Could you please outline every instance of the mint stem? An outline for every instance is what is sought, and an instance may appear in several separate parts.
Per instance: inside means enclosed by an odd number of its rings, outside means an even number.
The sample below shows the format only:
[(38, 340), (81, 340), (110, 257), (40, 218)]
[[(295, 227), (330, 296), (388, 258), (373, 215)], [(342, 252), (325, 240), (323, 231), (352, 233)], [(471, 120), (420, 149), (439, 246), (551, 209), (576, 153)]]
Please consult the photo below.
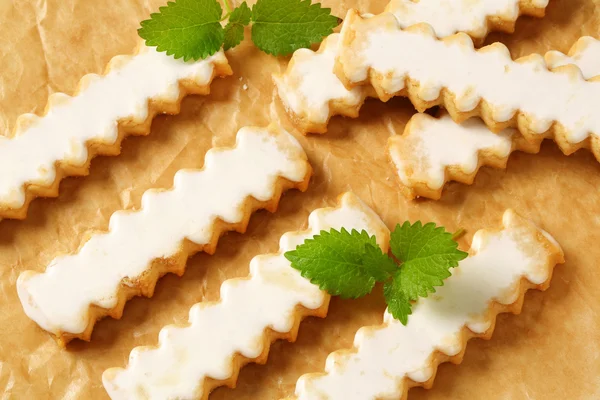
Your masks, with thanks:
[[(229, 2), (229, 0), (223, 0), (227, 13), (226, 17), (228, 17), (231, 13), (232, 11), (231, 6)], [(222, 20), (224, 20), (223, 18)]]
[(466, 230), (462, 228), (459, 228), (452, 236), (452, 240), (456, 240), (463, 236), (466, 232)]

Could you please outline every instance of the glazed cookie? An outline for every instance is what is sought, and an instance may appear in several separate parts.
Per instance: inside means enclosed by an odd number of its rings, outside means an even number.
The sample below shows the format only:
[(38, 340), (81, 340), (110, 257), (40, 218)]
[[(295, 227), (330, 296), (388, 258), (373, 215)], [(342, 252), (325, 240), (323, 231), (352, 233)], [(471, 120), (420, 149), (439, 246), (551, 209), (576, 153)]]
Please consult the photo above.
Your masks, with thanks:
[(552, 237), (509, 209), (504, 213), (503, 228), (497, 231), (479, 230), (474, 237), (469, 257), (460, 262), (459, 266), (452, 269), (452, 274), (434, 294), (417, 302), (406, 326), (385, 311), (383, 325), (362, 327), (355, 336), (354, 349), (336, 351), (327, 358), (325, 372), (304, 375), (297, 382), (295, 398), (300, 400), (327, 399), (363, 400), (368, 399), (404, 399), (409, 389), (415, 386), (431, 387), (439, 364), (447, 361), (461, 363), (468, 340), (473, 337), (490, 338), (494, 330), (497, 314), (504, 312), (520, 313), (525, 292), (531, 288), (543, 290), (549, 286), (554, 266), (563, 261), (563, 251)]
[(36, 197), (56, 197), (61, 179), (67, 176), (87, 175), (91, 159), (97, 155), (119, 155), (121, 142), (127, 135), (148, 135), (153, 117), (158, 113), (175, 114), (179, 112), (180, 102), (187, 93), (208, 94), (213, 77), (232, 75), (229, 64), (222, 51), (204, 60), (196, 62), (183, 62), (140, 43), (137, 54), (129, 56), (117, 56), (111, 60), (102, 76), (91, 74), (83, 77), (74, 96), (58, 93), (50, 96), (44, 115), (25, 114), (19, 117), (13, 137), (0, 136), (0, 218), (25, 219), (29, 203)]
[(309, 217), (308, 230), (289, 232), (281, 236), (279, 253), (256, 256), (251, 260), (249, 277), (227, 280), (221, 285), (221, 301), (209, 303), (198, 303), (191, 308), (189, 315), (189, 324), (184, 326), (167, 326), (160, 331), (158, 347), (138, 347), (131, 352), (127, 368), (111, 368), (103, 374), (104, 385), (112, 399), (172, 398), (193, 399), (206, 399), (212, 389), (222, 385), (235, 386), (240, 367), (248, 363), (266, 363), (271, 343), (278, 339), (296, 340), (299, 326), (305, 316), (323, 317), (327, 314), (329, 295), (301, 276), (300, 272), (292, 268), (283, 254), (324, 230), (347, 228), (366, 231), (377, 238), (378, 243), (386, 252), (390, 233), (378, 216), (357, 197), (351, 193), (346, 193), (341, 198), (340, 204), (334, 208), (324, 208), (313, 211)]
[(236, 146), (232, 148), (215, 148), (206, 153), (204, 169), (198, 170), (181, 170), (175, 175), (173, 188), (168, 190), (149, 190), (142, 196), (142, 209), (135, 211), (118, 211), (110, 217), (109, 232), (95, 234), (74, 254), (56, 258), (43, 273), (28, 271), (22, 272), (17, 281), (18, 294), (26, 314), (41, 327), (56, 336), (57, 340), (63, 345), (75, 338), (89, 340), (96, 321), (106, 315), (120, 319), (126, 301), (136, 295), (152, 296), (157, 280), (166, 273), (183, 274), (188, 256), (200, 251), (213, 254), (219, 238), (226, 231), (244, 232), (251, 214), (258, 209), (276, 210), (282, 192), (291, 188), (306, 190), (312, 170), (305, 153), (293, 136), (277, 127), (266, 128), (244, 127), (238, 132)]

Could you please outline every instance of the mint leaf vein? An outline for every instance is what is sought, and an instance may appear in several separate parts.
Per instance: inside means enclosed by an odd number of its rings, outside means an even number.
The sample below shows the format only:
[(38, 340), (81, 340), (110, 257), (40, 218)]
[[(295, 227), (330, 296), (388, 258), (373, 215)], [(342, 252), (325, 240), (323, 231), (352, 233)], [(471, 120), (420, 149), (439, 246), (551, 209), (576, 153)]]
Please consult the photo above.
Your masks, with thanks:
[(315, 235), (312, 239), (308, 239), (294, 250), (285, 253), (285, 257), (291, 262), (292, 267), (299, 270), (303, 276), (331, 294), (345, 298), (354, 298), (361, 297), (371, 292), (376, 282), (384, 280), (390, 275), (386, 272), (382, 272), (381, 263), (388, 268), (395, 267), (393, 262), (388, 256), (383, 254), (374, 236), (370, 237), (366, 231), (359, 232), (355, 230), (349, 232), (343, 228), (340, 230), (322, 231), (319, 235)]
[(253, 26), (252, 31), (252, 40), (258, 48), (265, 52), (276, 56), (289, 54), (298, 49), (308, 47), (312, 44), (320, 42), (324, 37), (332, 33), (334, 28), (339, 24), (339, 19), (330, 14), (330, 9), (322, 8), (320, 4), (311, 4), (311, 0), (259, 0), (253, 8), (252, 13)]
[(182, 58), (186, 61), (204, 59), (214, 54), (221, 48), (224, 38), (224, 30), (220, 23), (222, 12), (221, 5), (215, 0), (178, 0), (174, 2), (168, 2), (166, 6), (159, 8), (159, 13), (151, 14), (150, 19), (142, 22), (138, 33), (145, 40), (148, 46), (156, 46), (159, 52), (165, 52), (169, 55), (173, 55), (177, 59)]

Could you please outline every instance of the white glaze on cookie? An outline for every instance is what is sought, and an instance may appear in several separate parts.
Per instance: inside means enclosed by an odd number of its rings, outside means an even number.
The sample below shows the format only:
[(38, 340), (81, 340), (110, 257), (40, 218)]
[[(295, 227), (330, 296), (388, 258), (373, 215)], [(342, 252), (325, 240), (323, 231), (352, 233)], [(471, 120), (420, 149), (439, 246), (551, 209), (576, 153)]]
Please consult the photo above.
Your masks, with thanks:
[(107, 370), (103, 376), (103, 383), (112, 399), (193, 399), (206, 397), (203, 381), (209, 377), (218, 381), (226, 380), (238, 372), (233, 370), (232, 357), (237, 353), (251, 360), (259, 357), (271, 343), (266, 343), (265, 330), (269, 328), (279, 332), (289, 332), (296, 323), (299, 306), (314, 310), (328, 304), (329, 296), (300, 275), (298, 271), (292, 268), (283, 254), (324, 230), (346, 228), (366, 231), (377, 237), (378, 244), (387, 252), (389, 231), (377, 215), (352, 193), (345, 193), (339, 207), (319, 209), (310, 214), (308, 230), (286, 233), (281, 237), (279, 253), (256, 256), (250, 263), (250, 277), (225, 281), (221, 287), (221, 301), (213, 303), (199, 303), (192, 307), (189, 314), (189, 326), (167, 326), (160, 331), (158, 347), (140, 347), (133, 350), (126, 369), (116, 368)]
[(427, 25), (414, 26), (407, 30), (402, 30), (393, 14), (386, 13), (364, 20), (354, 10), (350, 10), (343, 27), (337, 67), (338, 74), (347, 85), (372, 84), (380, 97), (396, 94), (405, 89), (407, 80), (419, 85), (413, 89), (420, 100), (426, 102), (438, 101), (443, 88), (453, 94), (451, 101), (459, 112), (471, 112), (483, 100), (490, 106), (494, 121), (500, 123), (508, 121), (518, 112), (527, 117), (527, 128), (534, 134), (545, 134), (556, 120), (564, 129), (565, 140), (573, 144), (582, 142), (591, 135), (600, 134), (600, 115), (597, 111), (595, 99), (600, 98), (600, 81), (585, 81), (576, 67), (561, 73), (549, 71), (541, 56), (531, 56), (517, 62), (512, 60), (506, 47), (498, 42), (477, 52), (473, 47), (471, 38), (461, 33), (444, 40), (437, 40)]
[(545, 54), (545, 61), (550, 69), (554, 69), (569, 64), (576, 65), (582, 72), (584, 78), (589, 79), (600, 74), (600, 41), (588, 36), (580, 38), (573, 46), (567, 55), (557, 51), (551, 51)]
[(20, 118), (25, 126), (20, 127), (13, 138), (0, 136), (0, 208), (21, 208), (26, 200), (24, 184), (33, 184), (45, 187), (51, 186), (56, 178), (56, 164), (61, 163), (81, 167), (88, 161), (88, 143), (114, 144), (118, 137), (118, 123), (121, 119), (142, 124), (148, 116), (148, 102), (152, 99), (169, 103), (175, 103), (180, 96), (179, 81), (189, 81), (200, 87), (207, 85), (211, 82), (216, 64), (228, 64), (222, 51), (202, 61), (186, 63), (142, 45), (137, 55), (114, 57), (105, 76), (88, 75), (82, 79), (79, 92), (73, 97), (58, 93), (51, 96), (47, 112), (42, 118), (28, 113)]
[(438, 352), (450, 357), (461, 354), (466, 344), (462, 332), (465, 327), (476, 335), (484, 335), (493, 328), (495, 315), (490, 309), (494, 302), (507, 306), (518, 303), (527, 288), (521, 281), (526, 278), (528, 286), (545, 288), (551, 277), (553, 268), (557, 262), (562, 262), (562, 251), (551, 236), (509, 210), (503, 216), (504, 229), (496, 232), (480, 231), (474, 235), (470, 256), (452, 270), (452, 274), (434, 294), (417, 302), (405, 326), (385, 312), (383, 325), (360, 328), (354, 340), (355, 349), (351, 351), (341, 351), (330, 354), (327, 360), (324, 374), (308, 374), (300, 378), (296, 387), (296, 397), (301, 400), (328, 399), (360, 400), (393, 399), (403, 398), (408, 389), (406, 377), (420, 384), (431, 379), (435, 371), (434, 354)]
[[(273, 78), (276, 84), (279, 96), (287, 109), (297, 121), (300, 129), (311, 132), (324, 132), (328, 121), (331, 116), (340, 114), (356, 118), (357, 108), (361, 106), (368, 94), (364, 87), (355, 87), (348, 91), (333, 71), (335, 58), (338, 50), (339, 34), (335, 33), (324, 40), (317, 53), (307, 49), (300, 49), (296, 51), (283, 74), (274, 74)], [(423, 21), (431, 24), (439, 37), (445, 37), (460, 31), (467, 32), (475, 38), (483, 39), (488, 34), (487, 19), (493, 17), (501, 20), (515, 22), (521, 11), (521, 0), (422, 0), (418, 1), (406, 0), (392, 0), (385, 9), (395, 15), (403, 28)], [(536, 0), (532, 5), (542, 10), (547, 6), (548, 0)]]
[(85, 330), (89, 322), (89, 307), (93, 304), (105, 309), (115, 307), (120, 285), (143, 280), (153, 260), (172, 256), (180, 252), (182, 241), (186, 239), (199, 245), (212, 243), (217, 219), (235, 225), (247, 217), (244, 205), (249, 196), (259, 201), (268, 201), (273, 198), (277, 181), (282, 178), (295, 182), (303, 182), (311, 171), (305, 153), (293, 136), (286, 132), (268, 128), (247, 128), (239, 130), (235, 147), (211, 149), (205, 156), (205, 167), (201, 170), (181, 170), (175, 175), (173, 188), (165, 191), (149, 190), (142, 196), (142, 208), (138, 211), (118, 211), (110, 217), (109, 232), (92, 236), (76, 254), (59, 257), (52, 261), (44, 273), (25, 271), (19, 277), (17, 284), (19, 297), (27, 315), (46, 330), (57, 335), (63, 332), (78, 334)]
[(365, 90), (361, 86), (348, 90), (333, 72), (339, 39), (339, 34), (334, 33), (324, 40), (318, 52), (314, 52), (309, 49), (300, 49), (295, 52), (286, 71), (283, 75), (273, 75), (276, 84), (279, 96), (286, 107), (295, 114), (315, 124), (326, 124), (331, 114), (330, 106), (333, 101), (351, 108), (361, 104), (365, 98)]
[[(507, 129), (497, 134), (490, 131), (479, 118), (473, 118), (457, 125), (448, 114), (444, 114), (441, 118), (435, 119), (425, 114), (417, 114), (411, 118), (403, 135), (392, 136), (389, 141), (389, 155), (397, 169), (401, 183), (407, 187), (410, 195), (432, 196), (420, 189), (420, 185), (424, 184), (431, 189), (439, 189), (439, 194), (444, 183), (460, 170), (462, 182), (467, 175), (472, 180), (480, 165), (488, 164), (502, 168), (513, 150), (521, 150), (536, 153), (540, 146), (536, 144), (529, 146), (515, 129)], [(586, 79), (600, 74), (600, 41), (589, 37), (582, 37), (573, 46), (568, 56), (556, 51), (546, 53), (545, 58), (551, 70), (571, 63), (581, 69)]]
[(508, 129), (498, 134), (492, 133), (481, 120), (476, 118), (469, 119), (461, 124), (456, 124), (449, 115), (445, 114), (440, 118), (434, 118), (426, 114), (417, 114), (411, 118), (409, 127), (403, 135), (394, 136), (390, 138), (389, 150), (391, 159), (395, 165), (401, 182), (408, 187), (412, 187), (416, 183), (423, 183), (432, 189), (440, 189), (446, 181), (446, 169), (451, 166), (459, 169), (465, 174), (473, 174), (479, 166), (479, 152), (491, 153), (499, 159), (507, 158), (512, 151), (512, 137), (519, 132), (513, 129)]
[[(517, 0), (391, 0), (385, 10), (395, 15), (400, 25), (405, 28), (418, 23), (427, 23), (433, 27), (438, 37), (446, 37), (459, 32), (465, 32), (476, 38), (484, 38), (488, 32), (488, 19), (493, 18), (512, 23), (519, 18), (522, 0)], [(549, 0), (532, 0), (532, 5), (539, 9), (546, 9)]]

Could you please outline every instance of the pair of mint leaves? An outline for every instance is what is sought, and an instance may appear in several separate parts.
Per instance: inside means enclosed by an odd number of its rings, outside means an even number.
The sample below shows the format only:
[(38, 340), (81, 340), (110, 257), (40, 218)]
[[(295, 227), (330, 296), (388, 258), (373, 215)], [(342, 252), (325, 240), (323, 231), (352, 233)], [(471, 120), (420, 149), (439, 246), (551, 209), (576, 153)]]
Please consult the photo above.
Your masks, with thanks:
[(391, 234), (389, 245), (393, 257), (383, 253), (376, 241), (375, 236), (371, 236), (365, 231), (330, 230), (322, 231), (293, 250), (284, 254), (294, 268), (300, 271), (301, 275), (330, 294), (344, 298), (359, 298), (370, 293), (377, 282), (383, 282), (384, 296), (390, 313), (404, 325), (408, 323), (408, 317), (412, 312), (412, 303), (420, 297), (426, 297), (435, 291), (435, 286), (442, 286), (445, 279), (451, 275), (450, 268), (456, 267), (468, 254), (458, 249), (458, 245), (452, 234), (432, 223), (423, 224), (419, 221), (411, 225), (409, 221), (397, 226)]
[[(300, 48), (305, 48), (320, 41), (332, 32), (339, 23), (339, 19), (331, 14), (329, 8), (322, 8), (320, 4), (311, 4), (311, 0), (260, 0), (251, 8), (244, 2), (232, 10), (229, 0), (223, 0), (227, 11), (225, 16), (220, 3), (216, 0), (176, 0), (159, 9), (158, 13), (151, 14), (150, 19), (143, 21), (138, 32), (148, 46), (157, 47), (158, 52), (165, 52), (177, 59), (182, 58), (186, 61), (203, 59), (212, 55), (221, 49), (227, 50), (239, 45), (244, 38), (244, 27), (252, 24), (252, 41), (260, 50), (273, 55), (288, 55)], [(222, 22), (228, 20), (224, 27)]]

